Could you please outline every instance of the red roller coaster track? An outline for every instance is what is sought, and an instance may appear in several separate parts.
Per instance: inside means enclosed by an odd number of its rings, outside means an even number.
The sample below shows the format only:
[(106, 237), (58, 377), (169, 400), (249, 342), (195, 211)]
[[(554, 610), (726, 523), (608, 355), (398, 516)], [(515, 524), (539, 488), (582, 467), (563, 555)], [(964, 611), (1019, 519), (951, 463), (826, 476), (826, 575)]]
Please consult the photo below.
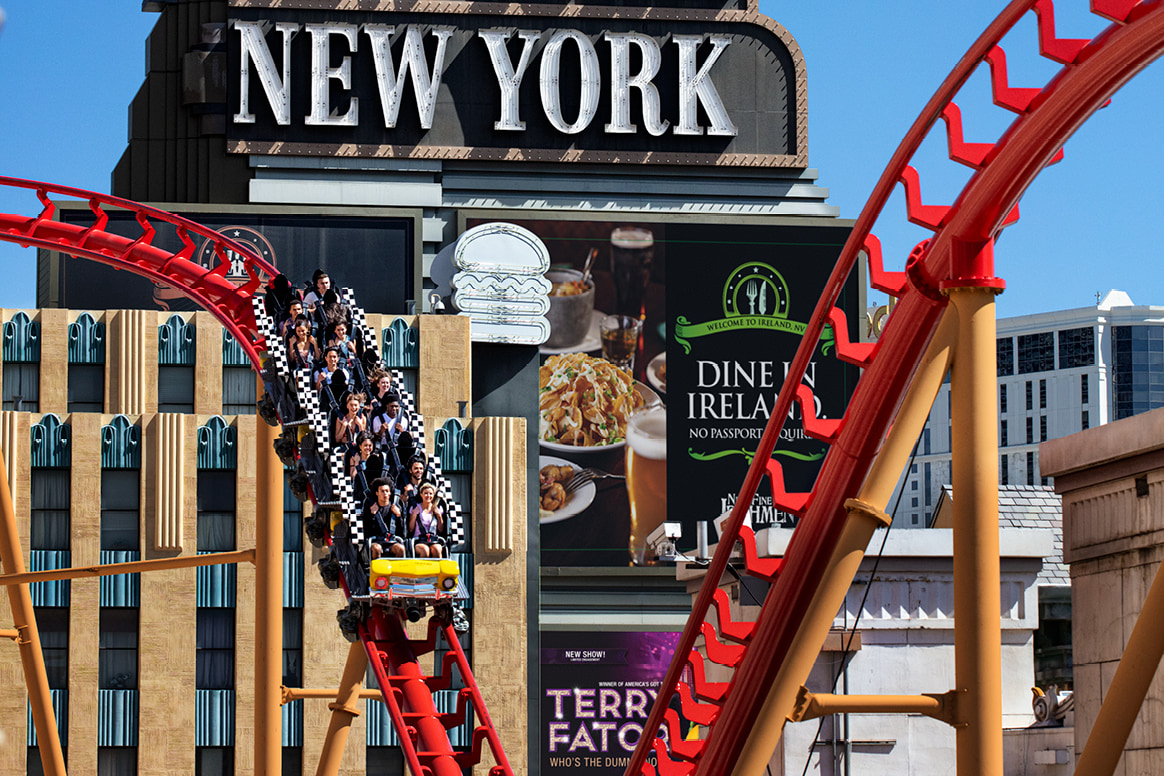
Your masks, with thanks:
[[(734, 508), (646, 725), (648, 732), (667, 724), (673, 752), (668, 753), (661, 738), (642, 737), (626, 773), (654, 774), (655, 768), (645, 762), (649, 750), (657, 752), (659, 774), (732, 774), (824, 574), (846, 518), (845, 500), (856, 495), (890, 426), (947, 301), (939, 292), (940, 283), (957, 280), (962, 286), (985, 282), (993, 267), (977, 265), (974, 259), (1017, 214), (1017, 202), (1044, 166), (1059, 160), (1064, 142), (1125, 83), (1164, 52), (1164, 3), (1129, 0), (1093, 0), (1091, 10), (1114, 23), (1091, 41), (1056, 38), (1052, 0), (1014, 0), (982, 34), (928, 102), (895, 153), (862, 212), (811, 319)], [(839, 316), (833, 305), (862, 248), (868, 252), (872, 285), (900, 299), (872, 353), (841, 342), (838, 356), (866, 367), (839, 428), (806, 422), (806, 432), (832, 445), (811, 494), (785, 494), (779, 467), (770, 457), (793, 399), (807, 399), (810, 391), (800, 383), (823, 326)], [(976, 170), (955, 202), (948, 207), (921, 204), (918, 175), (909, 162), (938, 120), (946, 122), (949, 157)], [(960, 110), (953, 100), (973, 72), (985, 62), (990, 68), (995, 103), (1019, 115), (1004, 134), (994, 143), (966, 143), (963, 137)], [(783, 560), (755, 566), (754, 539), (742, 522), (763, 475), (770, 477), (774, 499), (782, 508), (801, 517)], [(870, 231), (899, 181), (905, 189), (908, 219), (934, 232), (932, 238), (915, 249), (904, 274), (883, 272), (880, 245)], [(1043, 88), (1014, 88), (1008, 83), (1001, 40), (1020, 18), (1031, 11), (1037, 15), (1040, 54), (1064, 66)], [(756, 623), (732, 623), (716, 594), (735, 542), (743, 542), (749, 573), (774, 580)], [(705, 738), (684, 743), (667, 701), (677, 691), (705, 702), (689, 712), (709, 721)], [(707, 659), (734, 668), (730, 683), (704, 684), (703, 656), (694, 649), (701, 634), (707, 639)], [(687, 690), (678, 681), (686, 665), (694, 666), (695, 686)], [(717, 634), (743, 645), (729, 650), (716, 650)]]
[[(845, 519), (844, 501), (858, 492), (947, 303), (937, 288), (953, 279), (964, 285), (985, 281), (992, 268), (976, 264), (973, 257), (1017, 216), (1017, 202), (1043, 167), (1058, 160), (1063, 143), (1123, 85), (1164, 52), (1164, 1), (1092, 0), (1092, 11), (1114, 23), (1090, 41), (1056, 38), (1052, 0), (1014, 0), (977, 40), (926, 105), (897, 150), (862, 211), (814, 313), (732, 513), (709, 571), (645, 729), (671, 726), (672, 753), (659, 740), (644, 735), (626, 772), (653, 774), (645, 759), (651, 747), (658, 753), (660, 774), (731, 774), (822, 576)], [(52, 249), (102, 262), (171, 285), (213, 313), (239, 341), (256, 364), (263, 347), (252, 309), (253, 295), (276, 271), (243, 246), (190, 221), (122, 199), (40, 183), (0, 177), (0, 185), (34, 189), (44, 209), (34, 217), (0, 214), (0, 240)], [(832, 321), (838, 334), (846, 330), (834, 303), (861, 250), (868, 253), (873, 286), (900, 298), (876, 347), (839, 341), (839, 356), (866, 368), (841, 422), (805, 421), (808, 433), (832, 444), (811, 494), (785, 493), (779, 467), (770, 457), (793, 400), (807, 407), (812, 394), (800, 382), (823, 327)], [(938, 120), (946, 122), (949, 157), (975, 170), (956, 201), (948, 207), (922, 204), (918, 176), (909, 162)], [(995, 102), (1018, 116), (994, 143), (965, 142), (955, 95), (982, 64), (989, 66)], [(905, 188), (908, 219), (933, 231), (932, 238), (915, 249), (904, 273), (883, 272), (879, 242), (870, 232), (898, 182)], [(769, 475), (777, 504), (802, 518), (783, 560), (757, 559), (752, 534), (743, 525), (745, 513), (764, 475)], [(1011, 87), (1000, 41), (1027, 12), (1037, 15), (1040, 53), (1064, 67), (1042, 88)], [(716, 586), (735, 542), (743, 541), (749, 572), (774, 582), (756, 623), (732, 623)], [(409, 655), (393, 653), (399, 634), (364, 633), (370, 657), (380, 657), (381, 686), (396, 687), (406, 700), (423, 679), (412, 675)], [(693, 667), (694, 687), (680, 690), (686, 717), (710, 728), (703, 741), (682, 742), (666, 701), (680, 688), (679, 676), (688, 663)], [(88, 200), (96, 218), (89, 228), (52, 221), (51, 194)], [(132, 210), (143, 231), (134, 240), (105, 232), (107, 206)], [(703, 658), (694, 648), (700, 634), (707, 638), (708, 659), (735, 668), (730, 683), (705, 683)], [(185, 247), (176, 254), (153, 246), (156, 221), (174, 224)], [(190, 233), (212, 239), (219, 264), (208, 269), (190, 260), (195, 248)], [(243, 256), (249, 282), (239, 287), (225, 279), (228, 252)], [(408, 758), (415, 771), (420, 759), (449, 757), (443, 751), (415, 752)], [(408, 725), (398, 709), (393, 721)]]

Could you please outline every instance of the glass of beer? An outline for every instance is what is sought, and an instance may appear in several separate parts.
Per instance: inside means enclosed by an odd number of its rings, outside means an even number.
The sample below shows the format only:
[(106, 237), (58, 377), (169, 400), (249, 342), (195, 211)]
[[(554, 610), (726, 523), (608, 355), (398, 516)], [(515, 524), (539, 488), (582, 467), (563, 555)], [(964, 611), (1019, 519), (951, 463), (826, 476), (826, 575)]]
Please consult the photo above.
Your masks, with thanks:
[(629, 545), (630, 561), (632, 565), (655, 565), (654, 553), (647, 547), (646, 537), (666, 520), (667, 512), (667, 482), (666, 475), (667, 453), (666, 447), (667, 417), (665, 404), (654, 404), (635, 409), (628, 420), (626, 447), (626, 481), (630, 507), (631, 525)]
[(613, 312), (643, 318), (645, 314), (646, 291), (650, 281), (654, 250), (653, 232), (640, 227), (618, 227), (611, 232), (611, 267), (616, 297), (615, 308)]
[(637, 316), (623, 315), (607, 315), (600, 321), (600, 332), (603, 357), (611, 363), (629, 373), (633, 371), (634, 361), (643, 322)]

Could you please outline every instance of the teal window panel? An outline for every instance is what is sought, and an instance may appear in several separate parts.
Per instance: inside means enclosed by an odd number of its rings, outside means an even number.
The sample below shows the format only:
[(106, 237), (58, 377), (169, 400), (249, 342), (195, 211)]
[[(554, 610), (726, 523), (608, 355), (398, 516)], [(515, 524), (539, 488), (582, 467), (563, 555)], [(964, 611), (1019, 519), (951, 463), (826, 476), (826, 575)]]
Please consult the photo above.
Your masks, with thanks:
[(68, 328), (68, 360), (70, 364), (104, 364), (106, 352), (105, 331), (105, 324), (97, 321), (88, 313), (82, 313)]
[(196, 357), (196, 328), (193, 323), (187, 324), (180, 315), (174, 314), (158, 329), (158, 338), (159, 366), (194, 366)]
[(196, 690), (196, 746), (234, 746), (235, 710), (235, 692), (231, 690), (201, 690)]
[(67, 468), (71, 465), (70, 426), (62, 423), (57, 415), (51, 413), (43, 416), (40, 422), (30, 427), (31, 446), (30, 453), (32, 467), (39, 468)]
[[(473, 706), (471, 701), (465, 705), (464, 716), (464, 721), (454, 727), (448, 729), (449, 742), (455, 747), (468, 747), (472, 744), (473, 721)], [(460, 691), (456, 690), (438, 690), (433, 693), (434, 704), (440, 713), (452, 713), (456, 711), (458, 698)]]
[(222, 564), (218, 565), (196, 567), (196, 603), (197, 607), (214, 608), (233, 608), (236, 604), (237, 572), (237, 564)]
[(472, 553), (452, 552), (448, 556), (458, 563), (460, 572), (459, 578), (461, 583), (468, 594), (468, 598), (463, 603), (463, 608), (468, 609), (473, 609), (473, 596), (474, 562)]
[[(100, 577), (99, 590), (100, 607), (140, 607), (140, 573), (130, 574), (120, 574)], [(101, 565), (140, 561), (140, 553), (135, 550), (101, 550), (100, 561)], [(108, 744), (113, 747), (122, 744)]]
[(302, 608), (304, 604), (304, 554), (300, 552), (283, 552), (283, 608)]
[(282, 705), (281, 710), (282, 747), (303, 747), (303, 709), (304, 701), (301, 699)]
[(402, 318), (396, 318), (382, 332), (382, 352), (385, 365), (391, 369), (415, 369), (419, 367), (419, 333), (417, 329), (409, 326)]
[[(68, 580), (55, 580), (46, 582), (33, 583), (30, 587), (30, 593), (34, 607), (68, 607), (70, 602), (70, 588)], [(52, 550), (31, 550), (29, 558), (29, 571), (43, 571), (70, 568), (70, 551)]]
[(366, 746), (398, 746), (399, 742), (387, 708), (383, 701), (379, 699), (365, 699), (366, 723)]
[(198, 446), (197, 463), (199, 469), (218, 470), (229, 470), (237, 468), (237, 430), (226, 422), (224, 418), (216, 415), (210, 418), (206, 424), (198, 428), (197, 433)]
[(473, 468), (473, 430), (464, 427), (457, 418), (449, 418), (443, 426), (435, 431), (435, 451), (441, 462), (442, 473), (471, 472)]
[(133, 747), (138, 745), (139, 695), (137, 690), (102, 689), (97, 691), (99, 696), (98, 719), (98, 747)]
[[(62, 749), (68, 746), (68, 693), (67, 689), (50, 689), (50, 696)], [(30, 747), (38, 747), (38, 741), (30, 704), (27, 709), (27, 730), (26, 745)]]
[(252, 365), (242, 346), (233, 336), (229, 331), (223, 328), (222, 358), (223, 366), (240, 366), (251, 367)]
[(40, 323), (31, 319), (23, 312), (18, 312), (14, 317), (3, 325), (3, 362), (8, 363), (36, 363), (40, 361)]
[(141, 429), (123, 415), (116, 415), (109, 424), (102, 427), (102, 467), (110, 469), (141, 469)]

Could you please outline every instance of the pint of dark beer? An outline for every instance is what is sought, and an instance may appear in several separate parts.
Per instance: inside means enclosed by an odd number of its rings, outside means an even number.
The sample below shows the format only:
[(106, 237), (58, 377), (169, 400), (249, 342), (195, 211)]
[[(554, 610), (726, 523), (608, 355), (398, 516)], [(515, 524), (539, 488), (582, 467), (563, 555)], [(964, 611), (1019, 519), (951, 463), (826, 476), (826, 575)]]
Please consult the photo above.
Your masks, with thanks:
[(611, 268), (616, 296), (616, 308), (613, 312), (642, 318), (645, 314), (646, 291), (651, 277), (651, 267), (654, 255), (654, 241), (652, 231), (639, 227), (618, 227), (611, 232)]

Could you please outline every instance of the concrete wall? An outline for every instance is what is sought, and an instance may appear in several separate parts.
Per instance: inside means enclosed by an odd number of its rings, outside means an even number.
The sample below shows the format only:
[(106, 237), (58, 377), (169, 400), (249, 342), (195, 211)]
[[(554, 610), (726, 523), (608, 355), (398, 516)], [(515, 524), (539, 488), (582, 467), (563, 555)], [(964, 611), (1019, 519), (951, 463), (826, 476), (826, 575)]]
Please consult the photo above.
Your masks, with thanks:
[[(1055, 477), (1055, 488), (1063, 497), (1065, 559), (1070, 566), (1072, 583), (1075, 692), (1075, 751), (1082, 755), (1102, 703), (1129, 703), (1107, 693), (1164, 554), (1164, 410), (1158, 410), (1043, 444), (1039, 453), (1046, 473)], [(1164, 682), (1158, 670), (1140, 677), (1151, 683), (1116, 770), (1116, 776), (1164, 773)]]

